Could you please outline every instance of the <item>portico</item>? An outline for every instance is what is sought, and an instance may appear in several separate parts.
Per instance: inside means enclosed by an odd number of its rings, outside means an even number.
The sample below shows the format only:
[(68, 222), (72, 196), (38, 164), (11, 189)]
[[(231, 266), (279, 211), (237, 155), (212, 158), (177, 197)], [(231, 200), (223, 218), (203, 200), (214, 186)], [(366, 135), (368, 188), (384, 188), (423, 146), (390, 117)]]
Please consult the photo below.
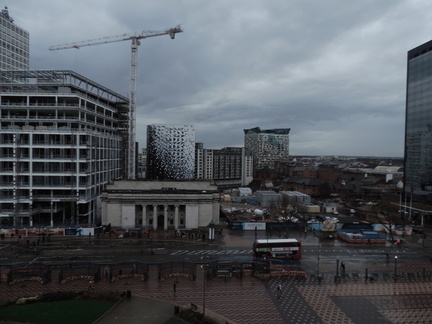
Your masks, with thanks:
[(182, 229), (192, 229), (206, 226), (211, 222), (219, 225), (219, 210), (220, 196), (215, 185), (210, 180), (188, 181), (144, 181), (116, 180), (108, 185), (101, 196), (102, 204), (102, 224), (106, 225), (110, 223), (112, 227), (127, 228), (151, 228), (155, 230)]

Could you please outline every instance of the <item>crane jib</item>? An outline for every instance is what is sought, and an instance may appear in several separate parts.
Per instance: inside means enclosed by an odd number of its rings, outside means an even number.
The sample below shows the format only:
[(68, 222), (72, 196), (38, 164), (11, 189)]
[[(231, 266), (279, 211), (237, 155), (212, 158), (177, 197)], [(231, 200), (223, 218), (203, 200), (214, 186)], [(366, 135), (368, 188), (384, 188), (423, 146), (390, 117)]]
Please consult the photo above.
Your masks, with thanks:
[(53, 46), (48, 49), (52, 51), (75, 48), (76, 49), (86, 46), (90, 46), (130, 40), (132, 41), (131, 48), (132, 53), (131, 58), (131, 66), (130, 75), (131, 83), (129, 109), (128, 120), (127, 152), (126, 157), (127, 160), (125, 174), (127, 178), (132, 180), (136, 178), (136, 169), (135, 164), (136, 157), (135, 138), (136, 118), (135, 113), (136, 105), (135, 101), (136, 87), (136, 70), (137, 66), (136, 57), (138, 47), (140, 44), (139, 40), (141, 39), (165, 35), (169, 35), (171, 39), (174, 39), (176, 33), (184, 32), (179, 24), (175, 27), (161, 32), (142, 32), (138, 34), (126, 34), (111, 36), (90, 40), (66, 44)]

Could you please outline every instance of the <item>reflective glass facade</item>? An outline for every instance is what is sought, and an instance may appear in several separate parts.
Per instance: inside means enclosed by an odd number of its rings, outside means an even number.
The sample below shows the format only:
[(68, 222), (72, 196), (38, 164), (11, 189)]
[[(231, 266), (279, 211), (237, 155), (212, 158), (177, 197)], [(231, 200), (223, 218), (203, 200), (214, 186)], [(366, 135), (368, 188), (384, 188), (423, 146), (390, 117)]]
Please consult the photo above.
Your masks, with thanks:
[(410, 193), (418, 200), (432, 200), (432, 41), (428, 42), (413, 49), (408, 52), (407, 71), (406, 123), (405, 136), (405, 192)]

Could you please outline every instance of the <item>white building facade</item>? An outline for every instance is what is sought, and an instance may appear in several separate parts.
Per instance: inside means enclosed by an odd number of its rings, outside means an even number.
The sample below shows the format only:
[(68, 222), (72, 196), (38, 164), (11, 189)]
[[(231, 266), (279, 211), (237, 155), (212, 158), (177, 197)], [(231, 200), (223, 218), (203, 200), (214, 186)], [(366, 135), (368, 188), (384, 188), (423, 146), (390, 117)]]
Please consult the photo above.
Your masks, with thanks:
[(213, 179), (217, 185), (221, 187), (226, 186), (244, 186), (249, 184), (253, 179), (253, 159), (250, 154), (246, 154), (246, 150), (241, 147), (227, 147), (220, 149), (204, 149), (202, 143), (196, 143), (196, 156), (195, 179)]
[(102, 205), (102, 224), (107, 225), (111, 223), (111, 227), (127, 229), (140, 228), (151, 228), (155, 230), (168, 230), (195, 229), (207, 227), (210, 223), (219, 225), (220, 196), (215, 185), (210, 181), (141, 181), (117, 180), (107, 185), (101, 197)]
[(5, 9), (1, 10), (0, 15), (0, 71), (13, 70), (25, 70), (29, 69), (29, 33), (15, 24), (6, 7)]
[[(124, 140), (125, 134), (120, 133), (119, 129), (126, 129), (128, 99), (74, 72), (46, 70), (38, 71), (27, 70), (23, 71), (1, 71), (0, 79), (0, 220), (3, 225), (24, 226), (35, 226), (76, 225), (81, 224), (98, 225), (100, 208), (98, 197), (107, 182), (121, 177), (123, 172)], [(9, 80), (25, 80), (25, 82), (13, 82)]]

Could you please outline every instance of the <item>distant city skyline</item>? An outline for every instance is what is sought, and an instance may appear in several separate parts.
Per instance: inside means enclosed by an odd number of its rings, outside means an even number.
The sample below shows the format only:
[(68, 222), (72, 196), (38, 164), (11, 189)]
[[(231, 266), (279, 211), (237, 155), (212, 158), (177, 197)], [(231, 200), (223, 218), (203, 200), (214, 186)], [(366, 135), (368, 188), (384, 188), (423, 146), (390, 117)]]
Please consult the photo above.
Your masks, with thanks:
[(430, 39), (432, 2), (424, 0), (374, 1), (320, 1), (316, 0), (297, 2), (252, 0), (247, 2), (202, 2), (197, 0), (152, 2), (98, 0), (87, 2), (58, 3), (46, 0), (35, 2), (16, 0), (8, 8), (17, 25), (30, 32), (30, 69), (61, 69), (72, 70), (126, 96), (130, 85), (130, 44), (124, 42), (51, 52), (47, 48), (54, 45), (128, 33), (163, 30), (181, 24), (184, 31), (172, 41), (168, 36), (142, 40), (138, 55), (137, 96), (137, 140), (141, 149), (146, 146), (146, 124), (191, 124), (195, 126), (197, 142), (205, 143), (206, 148), (243, 147), (243, 129), (259, 126), (263, 128), (290, 128), (290, 155), (380, 156), (403, 157), (405, 116), (406, 52)]

